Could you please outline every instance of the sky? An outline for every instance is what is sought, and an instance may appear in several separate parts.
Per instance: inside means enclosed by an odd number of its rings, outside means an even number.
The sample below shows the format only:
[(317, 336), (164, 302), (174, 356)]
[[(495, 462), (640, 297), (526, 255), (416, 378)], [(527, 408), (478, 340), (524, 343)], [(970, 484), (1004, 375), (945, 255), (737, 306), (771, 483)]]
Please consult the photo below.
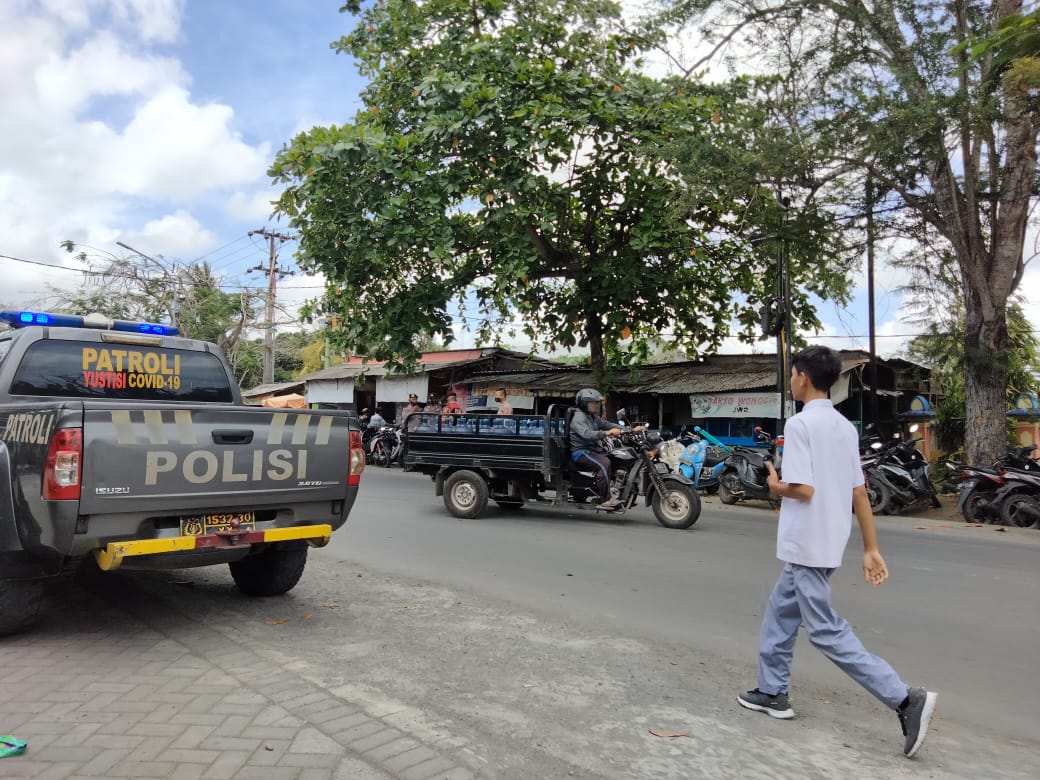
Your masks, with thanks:
[[(208, 261), (229, 290), (247, 286), (266, 287), (264, 275), (246, 270), (267, 260), (267, 244), (249, 230), (285, 228), (270, 219), (273, 190), (266, 172), (279, 148), (297, 133), (313, 126), (351, 121), (363, 83), (348, 57), (331, 51), (329, 43), (352, 29), (353, 18), (338, 11), (340, 0), (3, 0), (0, 4), (0, 134), (5, 152), (0, 160), (0, 256), (0, 300), (7, 307), (39, 306), (48, 286), (82, 287), (80, 264), (58, 246), (69, 239), (97, 258), (125, 255), (119, 241), (143, 253), (184, 262)], [(856, 297), (846, 310), (824, 301), (819, 310), (824, 329), (810, 339), (842, 348), (867, 348), (866, 273), (855, 276)], [(899, 276), (886, 267), (882, 255), (877, 275), (876, 312), (879, 354), (898, 355), (914, 330), (900, 320)], [(294, 267), (297, 274), (279, 282), (279, 303), (291, 307), (319, 294), (322, 279), (302, 274), (293, 261), (291, 243), (281, 248), (280, 265)], [(1040, 323), (1040, 272), (1031, 267), (1022, 286), (1033, 322)], [(750, 351), (748, 346), (730, 340), (724, 351)], [(461, 331), (455, 346), (472, 346), (472, 337)], [(771, 340), (760, 342), (756, 351), (772, 351)]]

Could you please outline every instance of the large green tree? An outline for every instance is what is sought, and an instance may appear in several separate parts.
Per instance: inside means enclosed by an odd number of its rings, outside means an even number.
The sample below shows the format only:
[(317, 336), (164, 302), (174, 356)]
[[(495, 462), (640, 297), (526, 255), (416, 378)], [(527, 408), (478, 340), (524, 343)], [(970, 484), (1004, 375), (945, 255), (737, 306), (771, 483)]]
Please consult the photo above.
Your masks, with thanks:
[[(693, 20), (716, 45), (715, 55), (735, 58), (754, 50), (756, 65), (777, 73), (783, 88), (773, 101), (784, 123), (797, 133), (815, 160), (816, 178), (830, 180), (832, 195), (856, 209), (876, 206), (879, 226), (892, 221), (896, 233), (929, 239), (938, 236), (954, 259), (964, 306), (962, 331), (967, 428), (966, 456), (973, 462), (988, 462), (1004, 449), (1004, 409), (1010, 351), (1007, 306), (1024, 273), (1023, 247), (1036, 190), (1037, 137), (1040, 132), (1040, 76), (1038, 12), (1024, 14), (1020, 1), (802, 0), (677, 0), (669, 3), (673, 19)], [(867, 184), (883, 195), (874, 205), (853, 194), (865, 191)]]
[[(732, 172), (704, 165), (719, 141), (754, 132), (755, 115), (739, 107), (747, 86), (713, 87), (649, 77), (640, 71), (640, 55), (661, 41), (657, 34), (625, 25), (617, 3), (601, 0), (385, 0), (360, 11), (358, 27), (332, 45), (353, 57), (369, 83), (361, 96), (363, 107), (348, 125), (315, 128), (294, 138), (278, 155), (270, 175), (285, 187), (277, 208), (300, 234), (299, 260), (304, 269), (323, 272), (330, 288), (311, 313), (341, 314), (338, 340), (352, 352), (380, 359), (415, 359), (420, 335), (452, 341), (453, 304), (490, 339), (510, 324), (544, 347), (586, 345), (600, 381), (623, 340), (633, 358), (664, 333), (692, 354), (717, 346), (735, 318), (751, 329), (758, 301), (769, 293), (774, 251), (764, 248), (780, 217), (775, 195), (762, 181), (749, 181), (735, 194), (725, 185)], [(808, 250), (796, 263), (803, 281), (821, 294), (843, 294), (845, 269)], [(816, 215), (810, 203), (789, 224)], [(676, 138), (697, 138), (700, 146), (675, 144)], [(803, 320), (816, 321), (802, 296)]]

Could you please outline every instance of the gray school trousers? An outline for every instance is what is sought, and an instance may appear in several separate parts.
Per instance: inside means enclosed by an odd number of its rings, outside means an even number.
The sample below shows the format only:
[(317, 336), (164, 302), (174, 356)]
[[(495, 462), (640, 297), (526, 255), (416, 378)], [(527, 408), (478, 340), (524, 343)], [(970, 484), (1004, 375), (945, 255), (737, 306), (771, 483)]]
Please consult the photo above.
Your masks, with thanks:
[(890, 708), (896, 709), (908, 695), (908, 687), (886, 661), (867, 652), (846, 621), (833, 610), (830, 603), (830, 577), (835, 569), (816, 568), (786, 563), (772, 593), (761, 625), (758, 689), (771, 694), (788, 692), (791, 663), (799, 625), (804, 624), (811, 643), (847, 674)]

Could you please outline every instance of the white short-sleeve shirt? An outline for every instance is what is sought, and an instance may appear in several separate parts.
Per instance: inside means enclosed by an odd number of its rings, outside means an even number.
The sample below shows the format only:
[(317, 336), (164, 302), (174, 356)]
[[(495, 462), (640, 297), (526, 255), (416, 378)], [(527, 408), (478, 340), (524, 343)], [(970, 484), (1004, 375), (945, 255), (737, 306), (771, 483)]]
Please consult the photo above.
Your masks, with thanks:
[(827, 398), (808, 402), (801, 412), (793, 416), (785, 425), (781, 476), (783, 481), (813, 486), (815, 494), (807, 501), (784, 497), (781, 504), (777, 543), (777, 557), (785, 562), (817, 568), (838, 568), (851, 531), (853, 489), (864, 483), (858, 448), (858, 434), (853, 424), (837, 411)]

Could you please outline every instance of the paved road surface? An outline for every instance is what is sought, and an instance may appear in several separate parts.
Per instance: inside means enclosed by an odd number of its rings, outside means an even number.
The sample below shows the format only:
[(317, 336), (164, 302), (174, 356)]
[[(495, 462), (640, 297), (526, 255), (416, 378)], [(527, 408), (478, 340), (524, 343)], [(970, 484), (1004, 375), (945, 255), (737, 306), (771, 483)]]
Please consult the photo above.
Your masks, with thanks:
[(514, 517), (494, 511), (481, 521), (458, 521), (445, 514), (426, 479), (396, 471), (370, 470), (348, 528), (335, 534), (333, 546), (312, 555), (302, 582), (284, 598), (242, 598), (224, 567), (153, 573), (121, 571), (55, 584), (46, 612), (33, 631), (0, 640), (0, 732), (29, 740), (26, 755), (0, 760), (0, 777), (45, 780), (122, 777), (173, 780), (524, 780), (534, 778), (604, 780), (931, 778), (1033, 780), (1040, 775), (1040, 743), (1034, 730), (1038, 533), (957, 527), (913, 530), (914, 521), (886, 521), (882, 536), (895, 579), (875, 593), (858, 582), (853, 566), (836, 578), (836, 598), (870, 646), (894, 660), (908, 678), (941, 690), (939, 716), (918, 759), (906, 761), (896, 718), (803, 645), (796, 663), (795, 720), (781, 722), (736, 707), (734, 693), (753, 682), (758, 609), (778, 569), (772, 553), (772, 514), (749, 509), (710, 509), (691, 532), (663, 530), (644, 512), (620, 522), (527, 509)]
[[(700, 522), (687, 532), (659, 527), (649, 510), (639, 510), (620, 520), (597, 518), (593, 513), (529, 507), (510, 513), (491, 505), (485, 518), (462, 521), (448, 515), (428, 478), (399, 471), (369, 468), (348, 527), (320, 554), (491, 596), (600, 629), (621, 631), (710, 652), (746, 665), (748, 688), (754, 685), (757, 632), (762, 608), (781, 566), (775, 558), (775, 514), (763, 507), (723, 507), (715, 500), (705, 504)], [(877, 591), (864, 584), (859, 571), (860, 539), (854, 530), (843, 567), (834, 576), (834, 600), (870, 650), (888, 659), (907, 681), (942, 691), (942, 716), (1026, 743), (1040, 740), (1036, 703), (1040, 698), (1040, 533), (1024, 529), (971, 528), (954, 522), (947, 529), (902, 518), (879, 518), (881, 546), (893, 576)], [(854, 697), (866, 696), (802, 638), (796, 653), (792, 694), (797, 697), (798, 681), (821, 680)]]

